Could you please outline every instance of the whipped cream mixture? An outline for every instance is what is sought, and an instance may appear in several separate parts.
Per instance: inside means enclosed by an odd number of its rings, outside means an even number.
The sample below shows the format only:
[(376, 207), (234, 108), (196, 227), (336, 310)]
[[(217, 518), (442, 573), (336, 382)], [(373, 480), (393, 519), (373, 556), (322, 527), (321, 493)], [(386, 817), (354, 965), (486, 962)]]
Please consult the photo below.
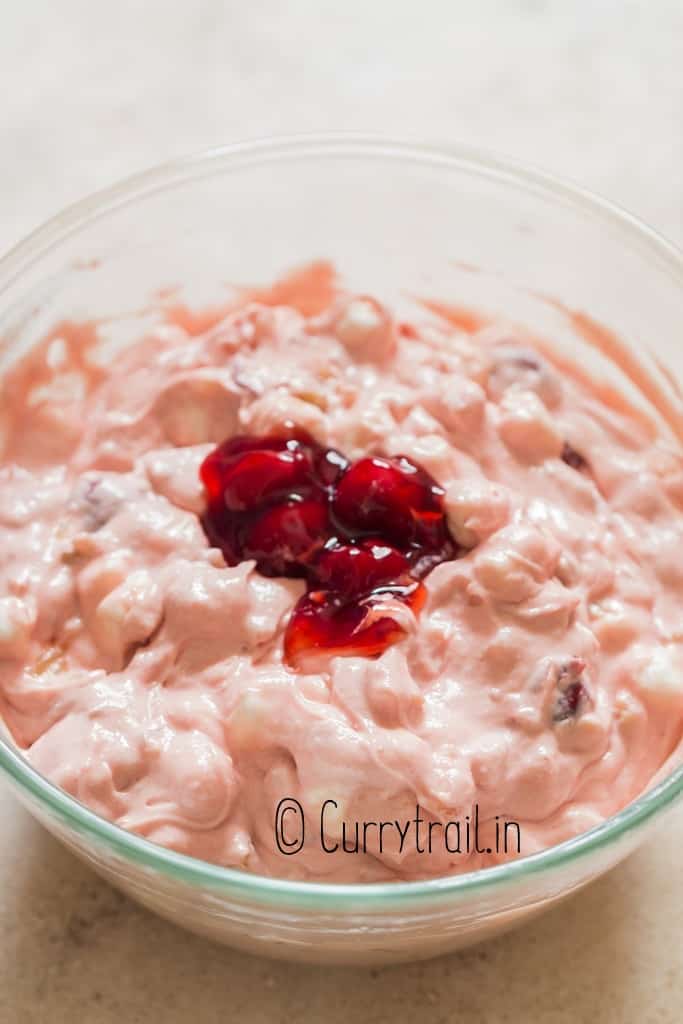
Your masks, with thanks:
[[(524, 855), (584, 832), (628, 803), (645, 788), (680, 742), (683, 722), (683, 461), (679, 445), (616, 396), (540, 350), (520, 333), (425, 314), (424, 322), (399, 323), (377, 301), (338, 290), (320, 265), (267, 291), (248, 293), (221, 314), (196, 319), (180, 308), (106, 363), (102, 357), (102, 325), (63, 323), (4, 376), (0, 409), (0, 686), (2, 717), (35, 768), (101, 815), (160, 844), (209, 861), (271, 875), (337, 881), (407, 879), (480, 868), (504, 858), (503, 852), (450, 854), (438, 843), (430, 856), (386, 833), (382, 851), (373, 832), (365, 854), (326, 853), (317, 834), (324, 800), (327, 847), (357, 822), (414, 818), (418, 803), (427, 822), (463, 820), (477, 808), (484, 836), (497, 816), (519, 822)], [(445, 488), (445, 510), (459, 553), (427, 574), (423, 609), (403, 608), (403, 636), (378, 657), (315, 655), (294, 668), (284, 657), (283, 639), (289, 616), (305, 590), (304, 580), (263, 576), (250, 560), (230, 568), (207, 540), (200, 520), (206, 501), (198, 469), (216, 445), (237, 434), (265, 436), (293, 428), (351, 457), (404, 455)], [(278, 852), (274, 824), (277, 805), (287, 796), (301, 803), (312, 837), (294, 857)]]

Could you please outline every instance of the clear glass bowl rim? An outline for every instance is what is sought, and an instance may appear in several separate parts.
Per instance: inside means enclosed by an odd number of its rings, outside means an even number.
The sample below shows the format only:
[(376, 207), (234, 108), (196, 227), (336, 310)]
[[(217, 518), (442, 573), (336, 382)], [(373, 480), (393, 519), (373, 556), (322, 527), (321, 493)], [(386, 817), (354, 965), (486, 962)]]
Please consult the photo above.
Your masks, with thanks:
[[(683, 288), (683, 251), (636, 217), (590, 191), (512, 160), (462, 143), (444, 145), (350, 132), (331, 132), (256, 139), (213, 148), (153, 168), (82, 199), (43, 224), (0, 259), (0, 301), (10, 285), (42, 257), (85, 226), (153, 193), (206, 177), (253, 165), (293, 159), (379, 159), (467, 173), (495, 180), (563, 204), (621, 234), (625, 244), (638, 249)], [(50, 814), (79, 834), (107, 847), (113, 855), (191, 885), (211, 888), (244, 900), (333, 911), (361, 907), (365, 911), (393, 910), (409, 904), (464, 898), (547, 873), (595, 853), (667, 809), (683, 794), (683, 765), (615, 815), (586, 833), (530, 856), (481, 871), (412, 882), (339, 884), (282, 880), (215, 865), (166, 849), (103, 819), (36, 772), (10, 744), (0, 737), (0, 770)]]

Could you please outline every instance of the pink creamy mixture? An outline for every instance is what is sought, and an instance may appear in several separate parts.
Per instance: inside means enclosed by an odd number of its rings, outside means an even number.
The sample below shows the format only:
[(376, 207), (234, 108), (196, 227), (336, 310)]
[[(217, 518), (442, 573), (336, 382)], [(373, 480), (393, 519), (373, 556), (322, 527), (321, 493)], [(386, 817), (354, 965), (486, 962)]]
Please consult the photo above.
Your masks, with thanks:
[[(340, 838), (341, 822), (413, 818), (418, 801), (428, 822), (465, 818), (477, 803), (484, 824), (499, 815), (520, 822), (524, 854), (584, 832), (640, 794), (679, 743), (683, 722), (683, 516), (683, 462), (679, 446), (569, 367), (561, 369), (518, 334), (430, 315), (423, 324), (398, 324), (376, 301), (335, 290), (322, 266), (214, 315), (198, 319), (179, 309), (103, 369), (97, 363), (98, 326), (62, 324), (3, 379), (0, 482), (0, 689), (4, 721), (34, 767), (98, 813), (152, 840), (193, 856), (270, 875), (346, 881), (414, 878), (486, 866), (503, 855), (449, 855), (439, 843), (431, 856), (386, 840), (381, 854), (370, 833), (368, 854), (325, 854), (316, 835), (323, 800), (334, 799), (338, 809), (325, 817), (329, 844)], [(426, 604), (418, 616), (403, 608), (405, 638), (375, 658), (313, 656), (295, 670), (283, 660), (283, 633), (304, 581), (263, 577), (249, 561), (230, 569), (209, 545), (198, 519), (205, 504), (198, 468), (212, 447), (236, 433), (266, 435), (291, 423), (352, 458), (378, 453), (410, 456), (445, 488), (449, 529), (465, 553), (426, 576)], [(308, 814), (312, 839), (296, 857), (279, 855), (274, 836), (275, 807), (284, 796), (295, 797)]]

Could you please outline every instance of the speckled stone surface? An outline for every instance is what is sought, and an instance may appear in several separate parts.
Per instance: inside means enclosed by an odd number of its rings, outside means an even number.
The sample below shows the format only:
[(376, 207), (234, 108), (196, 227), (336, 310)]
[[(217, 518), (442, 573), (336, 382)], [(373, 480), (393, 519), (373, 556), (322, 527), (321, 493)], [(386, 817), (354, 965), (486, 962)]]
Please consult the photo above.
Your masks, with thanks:
[[(23, 0), (4, 4), (0, 16), (0, 249), (4, 249), (61, 206), (144, 166), (218, 142), (278, 132), (356, 128), (474, 142), (561, 173), (622, 203), (679, 243), (683, 242), (683, 73), (680, 66), (683, 8), (680, 1), (545, 0), (372, 0), (223, 3), (218, 0), (118, 0), (107, 5), (85, 0)], [(470, 951), (421, 965), (382, 970), (308, 969), (248, 958), (192, 938), (137, 908), (102, 883), (58, 846), (3, 790), (0, 794), (0, 1024), (119, 1024), (200, 1022), (409, 1022), (675, 1024), (683, 1019), (683, 807), (640, 852), (602, 881), (524, 929)]]

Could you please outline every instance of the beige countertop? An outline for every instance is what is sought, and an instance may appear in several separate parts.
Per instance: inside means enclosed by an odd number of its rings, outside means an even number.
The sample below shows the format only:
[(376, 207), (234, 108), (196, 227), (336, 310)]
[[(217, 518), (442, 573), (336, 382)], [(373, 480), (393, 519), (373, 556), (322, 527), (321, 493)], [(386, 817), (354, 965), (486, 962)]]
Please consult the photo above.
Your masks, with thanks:
[[(90, 0), (20, 0), (0, 12), (0, 120), (3, 142), (0, 170), (0, 250), (68, 202), (144, 166), (214, 143), (275, 132), (355, 128), (473, 142), (559, 172), (622, 203), (679, 243), (683, 242), (683, 74), (680, 60), (683, 19), (681, 0), (573, 0), (422, 0), (348, 0), (344, 5), (323, 0), (256, 0), (240, 5), (213, 0), (94, 3)], [(481, 947), (426, 964), (377, 970), (305, 969), (241, 956), (186, 935), (122, 899), (47, 836), (3, 789), (0, 795), (0, 1024), (118, 1024), (196, 1022), (420, 1022), (674, 1024), (683, 1020), (683, 807), (625, 865), (537, 922)]]

